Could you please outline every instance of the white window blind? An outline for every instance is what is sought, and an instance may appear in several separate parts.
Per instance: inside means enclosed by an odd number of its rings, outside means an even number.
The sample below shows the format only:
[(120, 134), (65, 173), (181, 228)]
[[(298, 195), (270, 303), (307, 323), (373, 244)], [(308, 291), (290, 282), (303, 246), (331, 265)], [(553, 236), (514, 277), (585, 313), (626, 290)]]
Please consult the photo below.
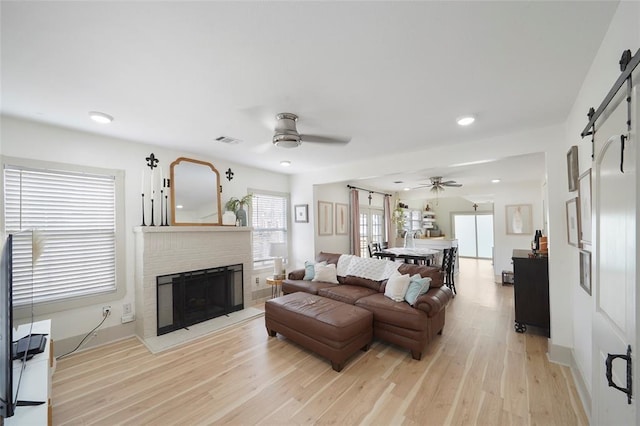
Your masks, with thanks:
[(33, 268), (23, 259), (15, 264), (20, 267), (15, 271), (14, 288), (14, 305), (19, 306), (31, 303), (45, 302), (116, 291), (116, 188), (114, 176), (52, 170), (42, 170), (6, 165), (4, 171), (5, 233), (14, 233), (22, 229), (32, 229), (42, 243), (42, 253)]
[(252, 217), (251, 219), (253, 228), (253, 252), (254, 268), (259, 268), (273, 265), (273, 259), (269, 256), (270, 242), (287, 242), (287, 220), (288, 202), (287, 197), (283, 195), (263, 194), (254, 192), (252, 199)]

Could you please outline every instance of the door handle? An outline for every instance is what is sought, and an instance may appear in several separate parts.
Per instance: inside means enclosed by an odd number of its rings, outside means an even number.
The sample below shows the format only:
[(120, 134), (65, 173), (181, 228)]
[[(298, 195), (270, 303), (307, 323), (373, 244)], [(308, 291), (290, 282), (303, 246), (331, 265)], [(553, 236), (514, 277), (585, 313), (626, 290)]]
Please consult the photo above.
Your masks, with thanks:
[[(608, 354), (607, 358), (605, 362), (606, 368), (606, 376), (609, 386), (614, 388), (626, 394), (627, 396), (628, 404), (631, 404), (632, 394), (632, 368), (631, 349), (630, 344), (627, 349), (627, 354)], [(627, 384), (624, 388), (614, 383), (612, 376), (612, 362), (617, 358), (624, 359), (627, 363), (627, 371), (626, 378)]]

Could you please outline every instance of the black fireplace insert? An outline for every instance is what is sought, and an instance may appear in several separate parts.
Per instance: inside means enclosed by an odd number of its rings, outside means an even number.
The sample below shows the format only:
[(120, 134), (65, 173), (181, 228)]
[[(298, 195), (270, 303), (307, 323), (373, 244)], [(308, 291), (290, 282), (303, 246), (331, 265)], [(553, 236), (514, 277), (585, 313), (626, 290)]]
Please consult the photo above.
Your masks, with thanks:
[(239, 310), (244, 309), (243, 298), (243, 264), (239, 264), (160, 276), (156, 277), (157, 285), (157, 336)]

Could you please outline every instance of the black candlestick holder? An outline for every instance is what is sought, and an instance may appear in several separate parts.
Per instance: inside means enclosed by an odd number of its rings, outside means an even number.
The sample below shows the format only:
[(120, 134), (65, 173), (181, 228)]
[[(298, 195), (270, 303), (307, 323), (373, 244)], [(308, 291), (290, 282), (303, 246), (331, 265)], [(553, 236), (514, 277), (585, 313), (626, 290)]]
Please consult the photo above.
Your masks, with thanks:
[[(164, 196), (165, 214), (165, 223), (162, 225), (165, 226), (169, 226), (168, 221), (168, 195), (166, 195)], [(162, 200), (161, 201), (162, 203)]]
[(150, 226), (155, 226), (154, 219), (154, 200), (152, 197), (151, 202), (151, 219)]
[(144, 193), (141, 194), (142, 204), (142, 222), (141, 226), (146, 226), (145, 219), (145, 211), (144, 206), (145, 208), (144, 199)]

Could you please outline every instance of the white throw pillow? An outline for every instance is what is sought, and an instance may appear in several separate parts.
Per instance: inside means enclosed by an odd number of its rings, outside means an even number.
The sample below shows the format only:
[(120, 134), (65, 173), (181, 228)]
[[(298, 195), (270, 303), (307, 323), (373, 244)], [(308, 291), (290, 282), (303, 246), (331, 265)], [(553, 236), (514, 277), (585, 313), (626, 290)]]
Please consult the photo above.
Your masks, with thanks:
[(408, 274), (402, 275), (397, 272), (388, 279), (386, 286), (384, 295), (397, 302), (400, 302), (404, 301), (405, 295), (409, 286), (410, 282), (410, 275)]
[(336, 264), (328, 264), (316, 263), (314, 266), (314, 271), (315, 273), (312, 281), (318, 281), (338, 284), (336, 268)]

